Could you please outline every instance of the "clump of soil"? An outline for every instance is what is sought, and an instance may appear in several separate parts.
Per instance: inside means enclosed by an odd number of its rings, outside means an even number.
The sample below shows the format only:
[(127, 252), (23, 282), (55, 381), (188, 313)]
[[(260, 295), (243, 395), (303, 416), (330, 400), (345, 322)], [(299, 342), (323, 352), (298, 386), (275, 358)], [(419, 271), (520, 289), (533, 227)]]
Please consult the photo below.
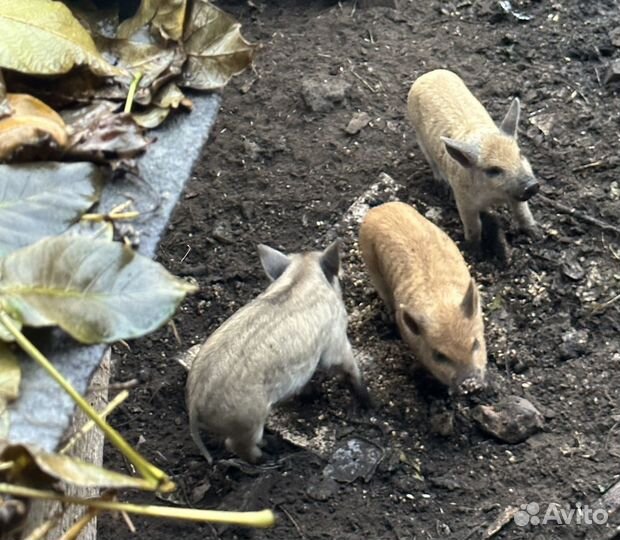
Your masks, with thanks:
[[(591, 504), (618, 478), (620, 450), (620, 315), (620, 237), (583, 218), (589, 216), (618, 227), (620, 204), (617, 142), (618, 88), (603, 83), (607, 64), (618, 55), (616, 4), (611, 1), (532, 1), (494, 2), (400, 1), (400, 8), (358, 8), (355, 2), (261, 1), (220, 3), (243, 22), (245, 34), (264, 45), (254, 70), (234, 80), (224, 92), (221, 114), (159, 250), (159, 260), (175, 274), (195, 277), (201, 288), (174, 317), (181, 345), (169, 326), (116, 352), (115, 381), (139, 377), (141, 384), (111, 420), (153, 462), (174, 475), (181, 489), (175, 496), (180, 502), (204, 508), (243, 509), (275, 508), (280, 518), (276, 529), (256, 531), (135, 518), (139, 536), (156, 540), (172, 538), (395, 538), (485, 538), (498, 527), (494, 538), (610, 538), (620, 518), (611, 514), (608, 526), (544, 524), (521, 526), (510, 518), (524, 503), (538, 502), (541, 518), (549, 504)], [(446, 188), (434, 181), (405, 117), (406, 94), (417, 75), (442, 66), (458, 72), (498, 121), (515, 95), (521, 98), (523, 109), (519, 141), (544, 186), (530, 204), (545, 236), (534, 241), (514, 231), (507, 214), (499, 213), (512, 252), (508, 262), (467, 257), (483, 295), (491, 382), (487, 392), (457, 401), (423, 374), (411, 372), (411, 358), (367, 279), (356, 247), (356, 223), (342, 218), (350, 207), (385, 171), (397, 184), (391, 192), (378, 190), (371, 205), (395, 196), (414, 205), (462, 244), (463, 234), (454, 203)], [(345, 297), (351, 316), (350, 333), (378, 406), (370, 414), (356, 409), (345, 385), (327, 378), (312, 401), (296, 399), (280, 408), (290, 426), (310, 439), (318, 433), (327, 434), (339, 449), (355, 439), (380, 450), (381, 461), (355, 480), (341, 482), (323, 474), (331, 456), (310, 445), (303, 449), (275, 434), (268, 437), (269, 465), (255, 470), (227, 460), (227, 452), (213, 447), (218, 464), (209, 469), (190, 440), (184, 403), (185, 371), (172, 358), (202, 339), (267, 285), (254, 248), (259, 241), (287, 251), (321, 247), (337, 233), (345, 239)], [(493, 404), (514, 395), (527, 399), (542, 414), (542, 429), (519, 444), (505, 444), (478, 429), (470, 416), (474, 406)], [(100, 538), (134, 538), (122, 521), (107, 516), (100, 518)], [(107, 466), (128, 470), (113, 450), (106, 451)], [(553, 200), (578, 210), (579, 217), (558, 211)], [(131, 500), (156, 503), (152, 496), (137, 493)]]

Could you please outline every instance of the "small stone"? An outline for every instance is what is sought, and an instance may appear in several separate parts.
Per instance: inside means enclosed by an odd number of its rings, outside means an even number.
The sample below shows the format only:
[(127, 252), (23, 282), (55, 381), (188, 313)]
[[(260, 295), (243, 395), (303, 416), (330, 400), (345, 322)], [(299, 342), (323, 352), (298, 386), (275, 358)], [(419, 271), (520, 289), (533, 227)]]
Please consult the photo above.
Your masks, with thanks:
[(334, 495), (338, 489), (338, 485), (335, 480), (328, 478), (323, 478), (321, 481), (310, 484), (306, 490), (306, 494), (312, 499), (322, 502), (329, 500)]
[(370, 116), (365, 112), (360, 112), (354, 114), (345, 129), (346, 132), (351, 135), (355, 135), (368, 125), (370, 121)]
[(223, 221), (219, 221), (214, 227), (211, 236), (216, 240), (222, 243), (230, 244), (234, 243), (234, 238), (230, 229), (230, 225)]
[(352, 85), (341, 78), (319, 79), (305, 79), (302, 83), (302, 96), (309, 109), (314, 112), (327, 112), (333, 109), (335, 105), (344, 102)]
[(191, 503), (195, 505), (201, 501), (205, 496), (211, 486), (210, 481), (207, 479), (200, 483), (192, 489), (191, 496)]
[(240, 208), (241, 214), (243, 218), (249, 221), (253, 218), (254, 213), (253, 206), (249, 201), (242, 201), (240, 204)]
[(430, 424), (431, 432), (438, 435), (446, 437), (452, 435), (454, 432), (454, 415), (453, 411), (444, 410), (446, 411), (441, 411), (434, 414), (430, 417)]
[(334, 451), (329, 460), (329, 462), (323, 471), (325, 477), (341, 482), (350, 483), (361, 477), (367, 482), (371, 479), (379, 463), (383, 457), (383, 452), (377, 445), (361, 439), (353, 438), (347, 441), (345, 445)]
[(588, 352), (588, 347), (587, 345), (589, 337), (587, 330), (579, 330), (572, 328), (562, 335), (562, 344), (560, 347), (560, 358), (563, 360), (567, 360), (579, 357)]
[(256, 143), (247, 139), (243, 141), (244, 148), (250, 159), (256, 161), (263, 149)]
[(480, 405), (474, 408), (472, 412), (472, 417), (482, 430), (505, 442), (513, 444), (522, 442), (535, 433), (542, 429), (544, 422), (544, 417), (529, 401), (518, 396), (509, 396), (492, 406)]
[(561, 265), (561, 269), (563, 274), (567, 277), (575, 281), (579, 281), (585, 276), (585, 272), (583, 268), (574, 255), (568, 255)]
[(609, 36), (612, 44), (616, 47), (620, 47), (620, 27), (617, 27), (609, 32)]
[(620, 81), (620, 58), (611, 62), (608, 67), (603, 81), (605, 85), (606, 84), (613, 83)]
[(438, 223), (441, 218), (442, 214), (442, 210), (440, 208), (436, 207), (429, 207), (427, 211), (423, 215), (429, 220), (435, 223)]

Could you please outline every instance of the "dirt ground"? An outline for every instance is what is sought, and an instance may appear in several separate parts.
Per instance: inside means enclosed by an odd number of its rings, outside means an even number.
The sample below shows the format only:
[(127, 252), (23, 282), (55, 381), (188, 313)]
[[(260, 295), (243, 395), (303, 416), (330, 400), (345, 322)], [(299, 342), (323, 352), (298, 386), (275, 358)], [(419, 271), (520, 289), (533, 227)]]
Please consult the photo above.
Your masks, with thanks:
[[(137, 377), (141, 383), (111, 420), (147, 457), (174, 476), (180, 487), (175, 500), (201, 508), (246, 509), (274, 508), (279, 518), (275, 529), (258, 531), (135, 518), (136, 537), (119, 517), (100, 517), (100, 539), (151, 538), (380, 539), (487, 538), (501, 514), (531, 502), (540, 504), (540, 518), (551, 502), (565, 506), (592, 505), (620, 476), (620, 236), (584, 219), (584, 215), (619, 226), (620, 188), (618, 181), (618, 87), (605, 83), (606, 65), (618, 55), (620, 21), (615, 0), (513, 0), (514, 15), (492, 0), (453, 2), (400, 0), (400, 8), (362, 8), (349, 1), (254, 0), (249, 2), (219, 2), (243, 23), (246, 36), (263, 44), (254, 69), (235, 79), (225, 90), (219, 119), (160, 248), (159, 259), (171, 272), (196, 279), (201, 290), (186, 301), (174, 319), (181, 343), (169, 327), (116, 351), (115, 382)], [(404, 115), (407, 91), (417, 75), (442, 66), (458, 72), (498, 121), (515, 95), (522, 100), (520, 143), (542, 183), (541, 193), (529, 203), (545, 234), (535, 241), (517, 232), (502, 212), (512, 256), (507, 264), (464, 254), (482, 291), (489, 356), (489, 390), (466, 400), (455, 400), (425, 376), (410, 373), (411, 358), (366, 278), (355, 244), (356, 224), (342, 219), (348, 209), (385, 172), (396, 181), (395, 196), (416, 206), (461, 245), (464, 237), (452, 197), (433, 178)], [(321, 432), (341, 447), (354, 436), (380, 450), (381, 462), (363, 479), (336, 483), (323, 475), (331, 455), (285, 441), (275, 430), (269, 438), (267, 463), (260, 469), (235, 466), (224, 449), (213, 449), (220, 462), (210, 469), (189, 438), (184, 400), (185, 371), (173, 358), (202, 339), (268, 285), (254, 248), (259, 241), (287, 251), (318, 248), (337, 233), (345, 240), (345, 299), (351, 318), (349, 332), (378, 405), (370, 414), (357, 409), (343, 383), (326, 378), (317, 397), (309, 402), (295, 399), (281, 408), (290, 422), (309, 438)], [(494, 403), (511, 394), (527, 398), (544, 414), (544, 429), (520, 444), (505, 444), (482, 432), (471, 419), (471, 406)], [(520, 527), (509, 517), (493, 539), (619, 538), (620, 512), (610, 515), (607, 526), (542, 524)], [(370, 122), (354, 136), (344, 131), (354, 113), (367, 112)], [(327, 80), (337, 89), (323, 96), (308, 93), (314, 82)], [(127, 472), (127, 465), (108, 447), (106, 465)], [(374, 205), (391, 197), (381, 185), (366, 201)], [(161, 505), (152, 495), (129, 494), (131, 500)], [(579, 216), (559, 212), (552, 201), (577, 209)], [(441, 436), (447, 418), (454, 428)]]

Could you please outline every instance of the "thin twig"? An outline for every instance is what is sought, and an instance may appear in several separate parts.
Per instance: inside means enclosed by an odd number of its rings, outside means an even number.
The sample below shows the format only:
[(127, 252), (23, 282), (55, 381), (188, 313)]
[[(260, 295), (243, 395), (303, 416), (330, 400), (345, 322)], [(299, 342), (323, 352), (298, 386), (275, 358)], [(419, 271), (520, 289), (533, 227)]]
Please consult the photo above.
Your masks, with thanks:
[(298, 533), (300, 537), (300, 538), (305, 539), (306, 537), (305, 535), (298, 524), (292, 516), (286, 509), (283, 505), (279, 505), (278, 507), (288, 518), (294, 526)]
[(101, 390), (112, 390), (116, 391), (130, 389), (135, 388), (139, 383), (138, 379), (134, 378), (123, 382), (111, 383), (107, 385), (93, 385), (92, 389), (96, 391)]
[(363, 78), (352, 69), (351, 68), (351, 73), (367, 87), (372, 93), (376, 93), (376, 90)]
[(134, 534), (136, 533), (136, 528), (128, 513), (122, 510), (121, 515), (131, 533)]
[(606, 164), (607, 162), (608, 161), (602, 159), (596, 161), (585, 164), (577, 167), (573, 169), (572, 170), (573, 173), (579, 172), (593, 168), (599, 167)]
[(599, 219), (589, 215), (542, 195), (537, 195), (537, 199), (538, 199), (552, 207), (559, 212), (569, 215), (575, 218), (596, 226), (604, 230), (615, 233), (620, 236), (620, 228), (605, 222)]

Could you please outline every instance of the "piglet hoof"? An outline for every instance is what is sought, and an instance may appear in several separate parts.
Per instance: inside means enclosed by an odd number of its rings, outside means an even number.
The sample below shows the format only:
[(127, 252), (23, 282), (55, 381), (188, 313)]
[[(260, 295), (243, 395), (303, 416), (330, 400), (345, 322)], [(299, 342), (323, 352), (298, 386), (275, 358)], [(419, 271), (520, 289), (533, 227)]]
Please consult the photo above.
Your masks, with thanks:
[(523, 232), (528, 235), (531, 239), (538, 241), (542, 240), (544, 237), (544, 233), (542, 229), (537, 225), (533, 225), (533, 226), (524, 227)]
[(368, 390), (365, 384), (362, 383), (358, 384), (354, 384), (352, 388), (353, 392), (360, 407), (365, 410), (369, 410), (375, 408), (375, 404), (373, 399)]
[(463, 251), (467, 252), (470, 256), (477, 260), (482, 259), (484, 254), (483, 252), (482, 245), (480, 241), (469, 240), (465, 240), (463, 244)]

